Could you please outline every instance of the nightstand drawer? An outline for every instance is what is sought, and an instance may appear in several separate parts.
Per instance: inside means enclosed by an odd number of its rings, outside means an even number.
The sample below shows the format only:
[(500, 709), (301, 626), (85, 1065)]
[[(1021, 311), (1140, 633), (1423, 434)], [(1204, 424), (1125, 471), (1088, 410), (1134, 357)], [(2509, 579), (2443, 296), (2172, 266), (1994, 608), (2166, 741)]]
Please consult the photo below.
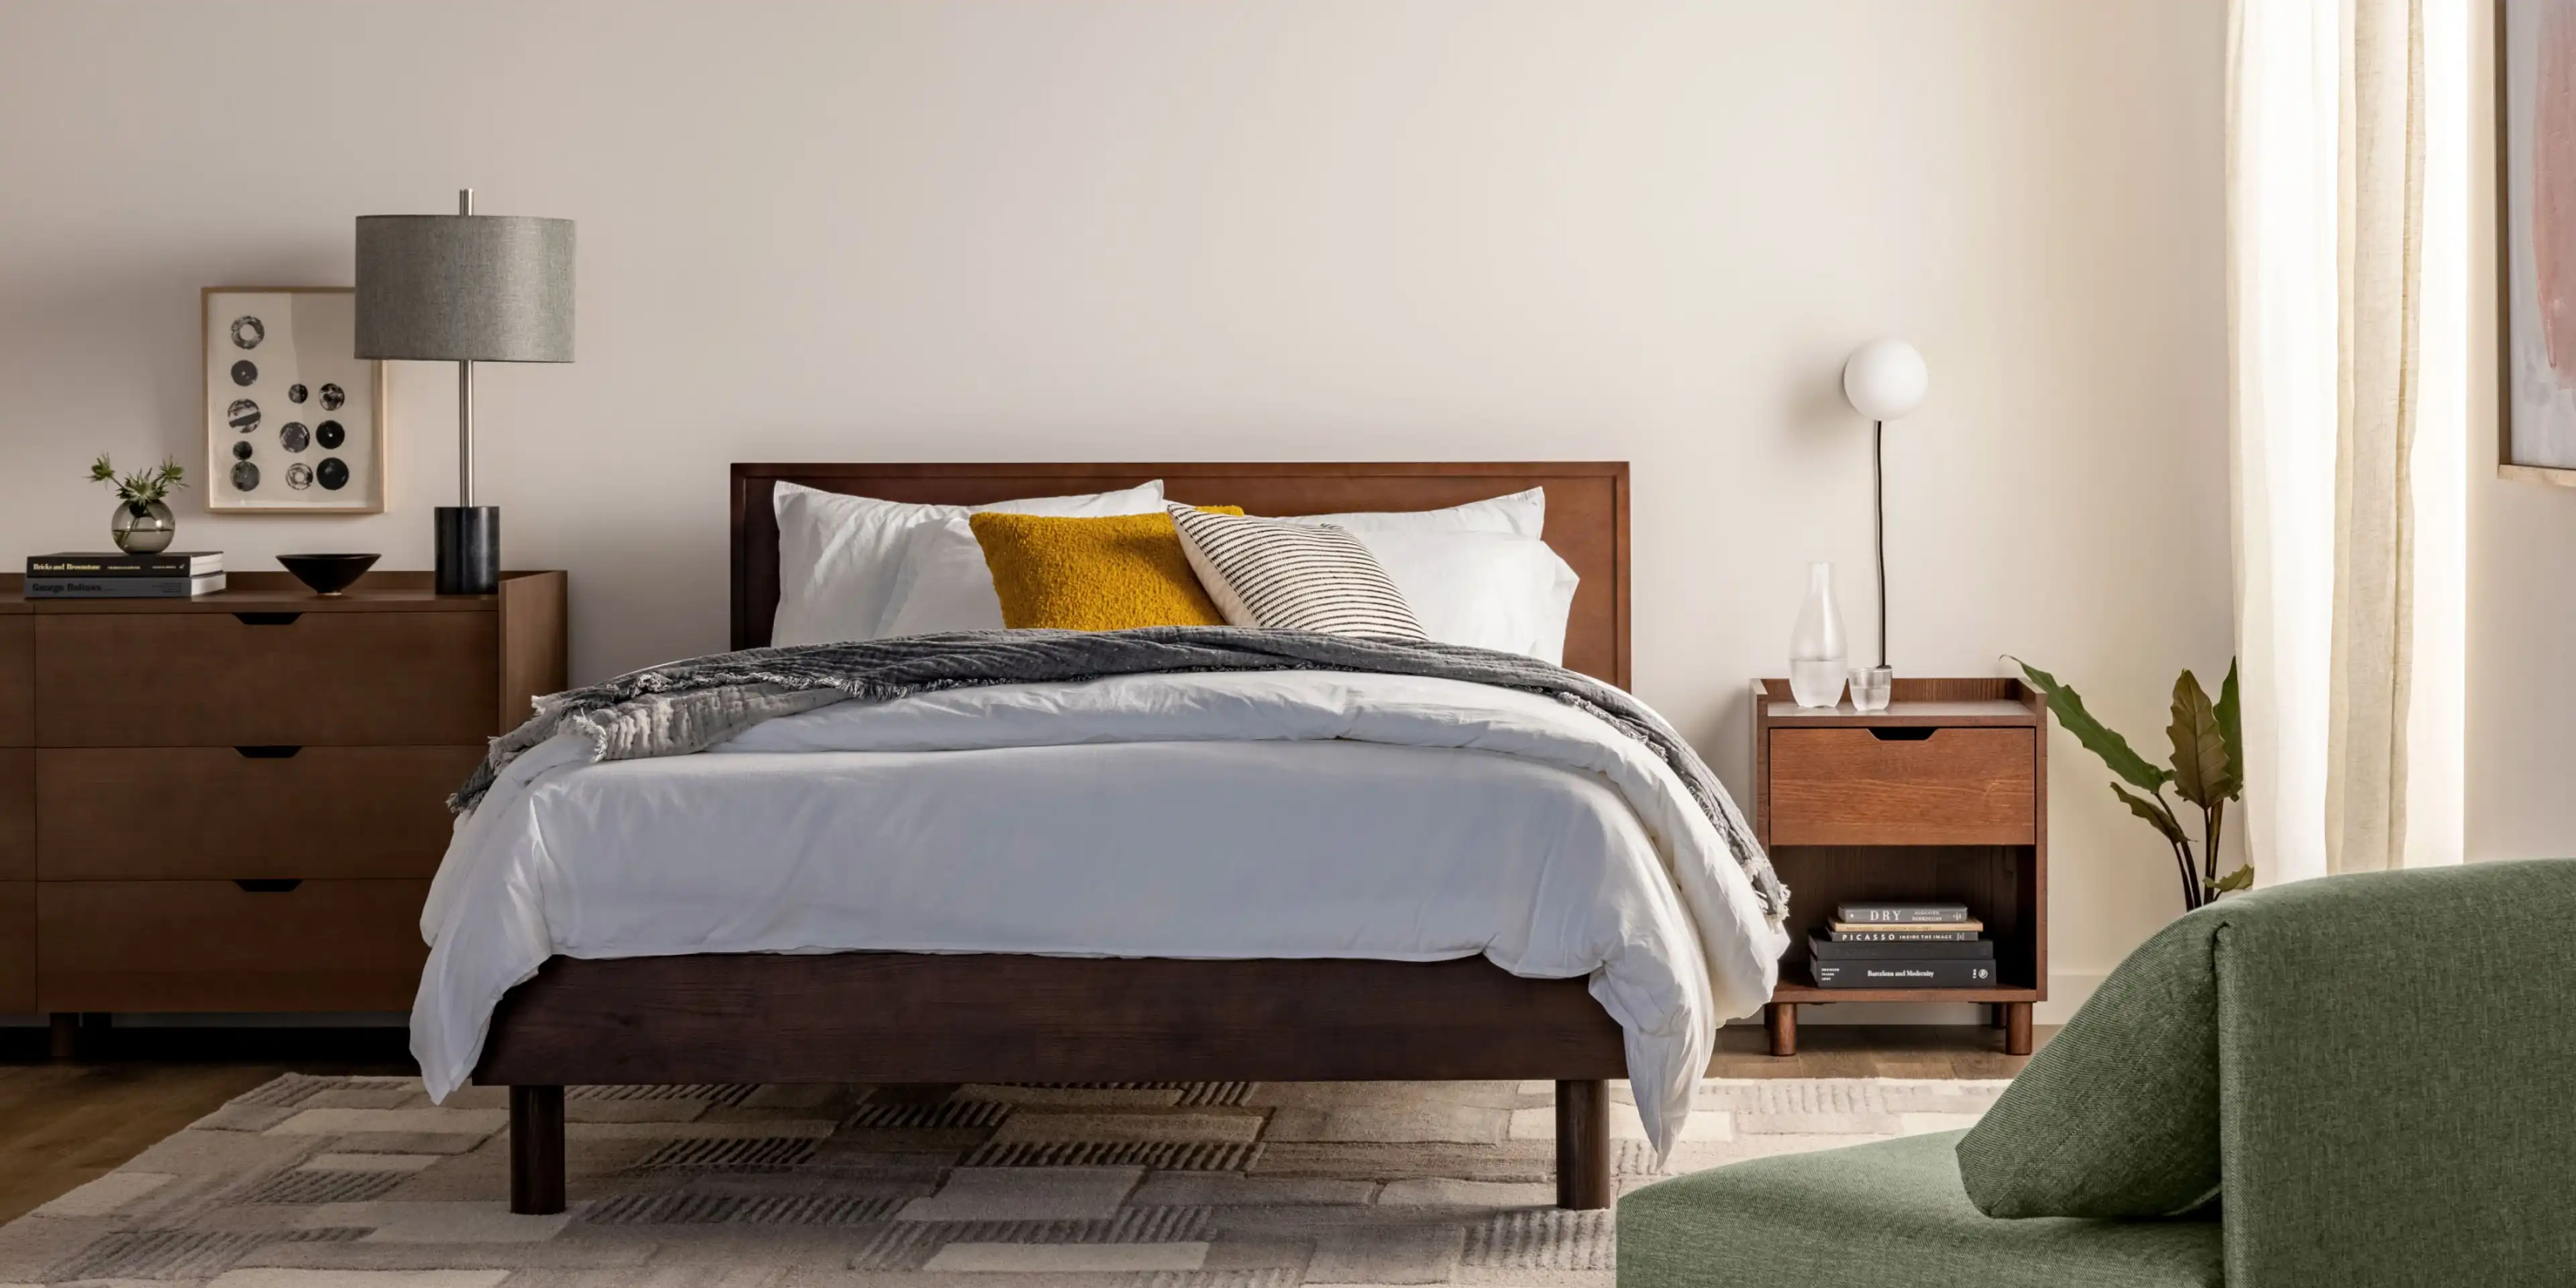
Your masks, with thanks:
[(429, 882), (418, 880), (350, 880), (297, 882), (291, 890), (251, 893), (228, 881), (42, 882), (36, 888), (40, 1006), (47, 1011), (391, 1011), (409, 1008), (427, 952), (417, 927)]
[(496, 615), (483, 612), (316, 612), (237, 615), (223, 612), (71, 613), (36, 618), (36, 672), (40, 703), (37, 742), (44, 746), (424, 745), (477, 743), (497, 732), (499, 669)]
[(2036, 836), (2037, 769), (2035, 732), (2029, 728), (1947, 728), (1932, 729), (1929, 737), (1906, 737), (1917, 731), (1858, 728), (1772, 729), (1769, 750), (1769, 837), (1771, 845), (2030, 845)]
[(37, 874), (46, 880), (427, 877), (434, 873), (452, 832), (443, 802), (483, 755), (482, 747), (314, 747), (48, 749), (37, 752), (37, 790), (45, 817)]

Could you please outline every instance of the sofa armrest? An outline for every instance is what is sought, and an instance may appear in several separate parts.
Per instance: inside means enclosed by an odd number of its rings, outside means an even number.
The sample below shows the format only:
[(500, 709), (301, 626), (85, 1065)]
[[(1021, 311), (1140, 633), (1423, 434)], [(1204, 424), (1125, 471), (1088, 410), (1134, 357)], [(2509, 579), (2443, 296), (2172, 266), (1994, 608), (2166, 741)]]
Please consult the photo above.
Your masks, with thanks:
[(2333, 1283), (2553, 1283), (2576, 1266), (2576, 1226), (2567, 1206), (2576, 1192), (2576, 859), (2342, 877), (2267, 890), (2223, 905), (2214, 937), (2218, 998), (2221, 1148), (2229, 1283), (2234, 1288)]

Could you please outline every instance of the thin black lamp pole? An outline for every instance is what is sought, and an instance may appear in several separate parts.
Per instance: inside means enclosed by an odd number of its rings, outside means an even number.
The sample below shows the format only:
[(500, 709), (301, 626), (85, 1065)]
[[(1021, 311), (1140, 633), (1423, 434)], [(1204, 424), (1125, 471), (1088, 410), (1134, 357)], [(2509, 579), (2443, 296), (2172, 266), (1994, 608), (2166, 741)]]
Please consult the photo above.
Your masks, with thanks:
[(1887, 632), (1887, 586), (1884, 508), (1884, 420), (1875, 420), (1874, 425), (1873, 466), (1874, 518), (1878, 607), (1878, 665), (1883, 668), (1888, 666)]

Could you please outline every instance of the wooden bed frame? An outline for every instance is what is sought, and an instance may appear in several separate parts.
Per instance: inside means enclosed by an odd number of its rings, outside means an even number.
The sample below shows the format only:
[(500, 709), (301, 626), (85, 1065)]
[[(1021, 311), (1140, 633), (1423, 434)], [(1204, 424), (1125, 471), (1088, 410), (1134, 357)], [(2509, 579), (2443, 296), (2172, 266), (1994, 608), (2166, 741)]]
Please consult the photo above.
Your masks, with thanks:
[[(510, 1087), (511, 1211), (548, 1214), (565, 1209), (563, 1087), (572, 1084), (743, 1082), (866, 1083), (1554, 1079), (1558, 1205), (1589, 1210), (1612, 1204), (1608, 1080), (1626, 1075), (1622, 1034), (1579, 980), (1523, 980), (1477, 958), (1422, 964), (1344, 959), (1205, 961), (856, 952), (820, 955), (719, 954), (607, 960), (554, 958), (498, 1005), (474, 1081)], [(965, 504), (1127, 487), (1160, 477), (1170, 498), (1272, 515), (1441, 508), (1536, 486), (1547, 488), (1546, 541), (1582, 575), (1565, 647), (1567, 666), (1626, 687), (1629, 681), (1629, 477), (1626, 463), (1204, 464), (736, 464), (732, 470), (732, 645), (767, 644), (779, 589), (773, 487), (779, 482), (902, 501)]]

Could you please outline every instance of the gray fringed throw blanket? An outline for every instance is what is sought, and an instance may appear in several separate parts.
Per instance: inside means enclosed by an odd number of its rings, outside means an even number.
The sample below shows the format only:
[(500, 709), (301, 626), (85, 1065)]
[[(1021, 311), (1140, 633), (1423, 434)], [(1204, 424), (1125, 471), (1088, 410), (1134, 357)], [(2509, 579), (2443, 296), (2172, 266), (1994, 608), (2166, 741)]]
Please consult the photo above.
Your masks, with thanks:
[(1773, 925), (1786, 919), (1788, 895), (1740, 814), (1698, 754), (1655, 712), (1625, 692), (1587, 676), (1519, 655), (1456, 645), (1226, 627), (1157, 627), (1115, 632), (975, 631), (829, 644), (754, 649), (669, 663), (538, 700), (535, 715), (498, 740), (448, 805), (459, 814), (471, 810), (515, 757), (563, 732), (586, 738), (602, 761), (690, 754), (716, 745), (761, 722), (850, 699), (883, 700), (946, 689), (1019, 683), (1077, 681), (1140, 673), (1317, 670), (1407, 675), (1465, 681), (1539, 693), (1592, 715), (1652, 749), (1680, 778), (1750, 879)]

